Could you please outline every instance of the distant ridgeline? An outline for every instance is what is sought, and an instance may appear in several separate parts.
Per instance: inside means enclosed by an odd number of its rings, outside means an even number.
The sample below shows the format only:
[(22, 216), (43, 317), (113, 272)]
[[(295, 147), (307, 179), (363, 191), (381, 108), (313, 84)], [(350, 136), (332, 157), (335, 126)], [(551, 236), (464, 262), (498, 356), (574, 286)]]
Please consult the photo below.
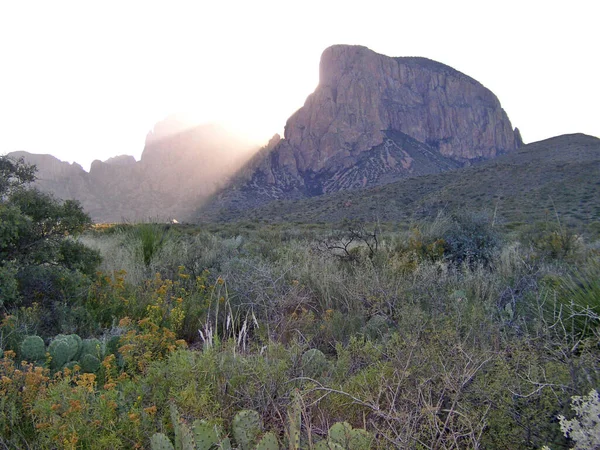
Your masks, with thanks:
[(103, 162), (97, 160), (93, 162), (89, 174), (80, 165), (63, 162), (52, 156), (31, 154), (24, 152), (12, 152), (10, 156), (21, 157), (38, 167), (36, 186), (41, 189), (52, 193), (59, 199), (78, 199), (95, 222), (112, 222), (156, 220), (163, 221), (175, 218), (179, 220), (188, 219), (203, 201), (227, 180), (257, 150), (216, 125), (204, 125), (187, 128), (174, 117), (170, 117), (156, 124), (153, 130), (147, 135), (145, 147), (140, 161), (136, 162), (132, 156), (118, 156)]
[[(39, 166), (37, 185), (61, 198), (77, 198), (95, 221), (110, 222), (176, 218), (180, 220), (234, 220), (250, 217), (258, 218), (257, 208), (264, 214), (270, 202), (294, 201), (340, 193), (354, 197), (363, 190), (396, 183), (404, 179), (436, 178), (437, 174), (449, 172), (460, 174), (464, 169), (518, 150), (523, 144), (518, 130), (514, 129), (495, 95), (474, 79), (448, 66), (425, 58), (383, 56), (361, 46), (336, 45), (325, 50), (321, 59), (319, 85), (299, 110), (288, 119), (283, 139), (277, 135), (258, 153), (219, 127), (211, 126), (184, 127), (174, 117), (158, 123), (148, 135), (141, 160), (137, 163), (132, 157), (122, 156), (93, 162), (89, 175), (79, 166), (61, 162), (50, 156), (14, 153)], [(412, 193), (401, 201), (380, 200), (406, 211), (419, 195)]]

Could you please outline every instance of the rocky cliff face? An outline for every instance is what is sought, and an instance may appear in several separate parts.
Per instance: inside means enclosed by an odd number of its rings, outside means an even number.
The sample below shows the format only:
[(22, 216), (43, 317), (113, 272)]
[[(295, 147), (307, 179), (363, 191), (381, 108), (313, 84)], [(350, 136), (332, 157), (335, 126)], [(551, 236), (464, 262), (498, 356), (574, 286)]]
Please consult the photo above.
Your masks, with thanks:
[(136, 162), (132, 156), (123, 155), (111, 158), (104, 162), (97, 160), (92, 163), (89, 174), (80, 165), (63, 162), (49, 155), (35, 155), (24, 152), (13, 152), (10, 156), (21, 157), (38, 168), (36, 185), (42, 190), (53, 193), (59, 199), (78, 199), (95, 222), (110, 222), (178, 219), (187, 220), (197, 208), (201, 201), (227, 182), (232, 173), (239, 169), (255, 150), (248, 145), (218, 126), (206, 125), (189, 128), (170, 117), (157, 124), (147, 137), (145, 147), (140, 161)]
[(513, 127), (495, 95), (475, 80), (448, 66), (425, 58), (405, 57), (393, 58), (378, 54), (364, 47), (337, 45), (325, 50), (321, 58), (319, 86), (307, 99), (303, 107), (288, 119), (283, 140), (258, 164), (249, 181), (222, 192), (216, 203), (208, 205), (208, 209), (233, 207), (237, 204), (247, 207), (282, 198), (296, 198), (386, 183), (402, 177), (448, 170), (466, 162), (492, 158), (521, 146), (520, 134)]

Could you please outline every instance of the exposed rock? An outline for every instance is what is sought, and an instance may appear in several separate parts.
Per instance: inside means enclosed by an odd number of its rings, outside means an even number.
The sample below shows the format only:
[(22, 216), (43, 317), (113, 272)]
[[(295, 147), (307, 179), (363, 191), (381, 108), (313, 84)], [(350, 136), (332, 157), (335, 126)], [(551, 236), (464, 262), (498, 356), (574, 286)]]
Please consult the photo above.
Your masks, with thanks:
[(270, 153), (254, 163), (254, 171), (245, 181), (223, 191), (205, 210), (212, 215), (216, 209), (234, 207), (247, 208), (273, 200), (308, 197), (324, 193), (388, 183), (402, 177), (431, 173), (455, 168), (462, 164), (494, 157), (517, 149), (521, 144), (520, 132), (512, 127), (496, 96), (477, 81), (448, 66), (425, 58), (407, 57), (394, 58), (381, 55), (361, 46), (336, 45), (325, 50), (321, 59), (319, 85), (299, 110), (288, 119), (285, 129), (285, 136)]

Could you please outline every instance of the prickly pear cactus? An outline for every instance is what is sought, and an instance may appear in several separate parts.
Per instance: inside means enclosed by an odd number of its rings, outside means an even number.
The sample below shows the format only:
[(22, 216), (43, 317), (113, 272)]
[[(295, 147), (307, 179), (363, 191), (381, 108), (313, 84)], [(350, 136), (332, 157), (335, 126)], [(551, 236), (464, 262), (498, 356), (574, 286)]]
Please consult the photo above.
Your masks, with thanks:
[(72, 360), (78, 359), (80, 357), (82, 348), (82, 341), (81, 337), (76, 334), (69, 334), (71, 335), (67, 335), (67, 339), (69, 342), (73, 353), (70, 358)]
[(81, 358), (80, 365), (82, 372), (87, 373), (94, 373), (98, 371), (101, 367), (101, 363), (99, 359), (95, 356), (90, 354), (84, 354)]
[(325, 373), (329, 371), (329, 364), (324, 354), (320, 350), (316, 349), (308, 349), (302, 356), (301, 362), (304, 375), (311, 378), (316, 378), (321, 376)]
[(209, 450), (219, 443), (221, 432), (220, 428), (204, 420), (195, 420), (192, 427), (196, 445), (196, 450)]
[(324, 440), (319, 442), (314, 446), (314, 450), (348, 450), (336, 443), (332, 442), (328, 440)]
[(191, 429), (186, 423), (180, 420), (178, 425), (179, 429), (179, 433), (181, 440), (181, 447), (180, 445), (181, 450), (195, 450), (196, 448), (195, 444), (194, 435)]
[(116, 336), (112, 336), (108, 341), (106, 345), (106, 354), (113, 354), (117, 355), (119, 354), (118, 350), (120, 346), (120, 340), (121, 336), (117, 335)]
[(343, 448), (347, 450), (369, 450), (373, 439), (369, 432), (363, 429), (354, 429), (348, 422), (338, 422), (331, 427), (328, 432), (329, 438), (329, 442), (338, 444)]
[(293, 450), (299, 450), (300, 448), (301, 424), (302, 400), (299, 392), (295, 391), (292, 396), (292, 401), (290, 406), (288, 409), (288, 428), (289, 448)]
[(151, 450), (175, 450), (171, 442), (167, 436), (162, 433), (156, 433), (151, 437), (150, 442)]
[(279, 444), (276, 437), (274, 433), (269, 432), (264, 435), (255, 448), (255, 450), (279, 450)]
[(61, 368), (70, 361), (70, 356), (72, 353), (68, 343), (63, 339), (54, 339), (48, 347), (48, 351), (51, 357), (51, 369), (57, 370)]
[(78, 361), (69, 361), (69, 362), (65, 364), (62, 368), (64, 371), (64, 369), (68, 369), (72, 371), (74, 371), (76, 367), (80, 368), (80, 365)]
[(373, 441), (373, 436), (367, 431), (363, 429), (352, 429), (350, 438), (348, 442), (348, 450), (368, 450), (371, 448)]
[(45, 359), (46, 349), (44, 342), (41, 337), (37, 336), (27, 336), (22, 343), (20, 349), (22, 358), (30, 362), (34, 362), (39, 361)]
[(80, 337), (75, 334), (67, 335), (59, 334), (53, 339), (48, 348), (48, 351), (52, 357), (51, 367), (58, 370), (68, 362), (77, 359), (82, 347), (82, 341)]
[(103, 353), (102, 344), (99, 339), (91, 338), (89, 339), (84, 339), (82, 342), (82, 346), (80, 354), (80, 358), (82, 359), (84, 355), (91, 355), (95, 357), (99, 360), (103, 358)]
[(232, 428), (233, 436), (240, 450), (251, 450), (256, 443), (259, 436), (262, 430), (262, 421), (258, 412), (251, 410), (242, 410), (236, 414), (232, 422)]

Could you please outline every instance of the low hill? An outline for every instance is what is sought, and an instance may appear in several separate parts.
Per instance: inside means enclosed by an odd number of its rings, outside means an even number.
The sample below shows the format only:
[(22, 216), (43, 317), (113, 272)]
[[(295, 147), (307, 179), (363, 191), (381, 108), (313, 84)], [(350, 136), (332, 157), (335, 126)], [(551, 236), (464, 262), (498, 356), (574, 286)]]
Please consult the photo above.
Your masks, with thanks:
[(581, 222), (600, 219), (600, 139), (582, 134), (574, 134), (555, 137), (526, 145), (511, 153), (468, 167), (436, 174), (417, 176), (374, 188), (348, 191), (296, 201), (275, 201), (259, 208), (242, 211), (220, 209), (216, 214), (200, 216), (200, 221), (224, 221), (259, 220), (273, 222), (337, 222), (347, 218), (369, 221), (401, 221), (435, 215), (438, 211), (487, 210), (497, 215), (498, 219), (508, 222), (531, 222), (559, 214), (568, 221)]

